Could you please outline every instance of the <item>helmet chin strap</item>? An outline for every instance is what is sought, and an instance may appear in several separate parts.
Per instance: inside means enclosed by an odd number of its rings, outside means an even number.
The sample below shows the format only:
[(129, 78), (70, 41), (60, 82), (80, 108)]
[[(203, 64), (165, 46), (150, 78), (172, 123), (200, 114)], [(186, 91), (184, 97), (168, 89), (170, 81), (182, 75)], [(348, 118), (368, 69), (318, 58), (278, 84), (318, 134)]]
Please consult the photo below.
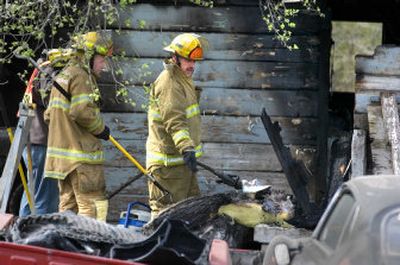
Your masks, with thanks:
[(93, 69), (94, 63), (94, 59), (95, 55), (93, 54), (90, 59), (89, 61), (90, 71), (94, 70)]
[(175, 53), (175, 55), (174, 53), (176, 63), (180, 68), (181, 64), (180, 57), (179, 55)]

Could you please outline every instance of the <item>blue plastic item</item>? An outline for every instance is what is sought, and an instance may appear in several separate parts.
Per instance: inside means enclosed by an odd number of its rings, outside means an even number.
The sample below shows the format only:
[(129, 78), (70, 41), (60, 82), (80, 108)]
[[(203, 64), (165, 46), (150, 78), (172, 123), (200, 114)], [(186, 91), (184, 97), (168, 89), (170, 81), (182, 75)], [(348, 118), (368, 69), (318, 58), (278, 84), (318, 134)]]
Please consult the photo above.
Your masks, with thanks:
[(151, 210), (149, 206), (143, 203), (137, 201), (135, 202), (130, 202), (128, 205), (127, 210), (126, 212), (122, 212), (118, 223), (126, 228), (130, 226), (141, 227), (145, 224), (147, 223), (147, 221), (139, 219), (139, 215), (135, 214), (131, 212), (133, 207), (136, 206), (140, 206), (144, 208), (150, 212)]

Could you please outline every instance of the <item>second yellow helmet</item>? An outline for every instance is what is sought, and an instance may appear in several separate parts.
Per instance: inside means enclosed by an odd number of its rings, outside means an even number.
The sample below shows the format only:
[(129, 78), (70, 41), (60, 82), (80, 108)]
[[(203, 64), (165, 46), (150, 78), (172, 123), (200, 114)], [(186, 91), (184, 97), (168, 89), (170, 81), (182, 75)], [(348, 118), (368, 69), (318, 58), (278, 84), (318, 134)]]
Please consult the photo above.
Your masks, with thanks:
[(76, 36), (73, 39), (73, 43), (72, 47), (77, 49), (80, 50), (85, 50), (93, 51), (103, 56), (110, 56), (112, 53), (112, 43), (111, 38), (99, 32), (87, 32), (87, 33)]

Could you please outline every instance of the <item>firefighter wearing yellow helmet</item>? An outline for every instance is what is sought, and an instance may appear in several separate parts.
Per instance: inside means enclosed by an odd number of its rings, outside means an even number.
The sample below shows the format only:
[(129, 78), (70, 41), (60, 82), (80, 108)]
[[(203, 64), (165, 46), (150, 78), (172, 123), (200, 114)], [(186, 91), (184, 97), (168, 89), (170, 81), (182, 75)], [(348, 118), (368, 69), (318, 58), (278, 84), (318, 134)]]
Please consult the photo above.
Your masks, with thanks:
[[(52, 89), (48, 108), (45, 113), (45, 119), (49, 124), (48, 146), (45, 167), (45, 177), (59, 179), (60, 198), (59, 211), (70, 210), (82, 215), (104, 220), (106, 215), (107, 203), (105, 196), (105, 184), (103, 164), (104, 160), (103, 148), (100, 139), (108, 140), (110, 132), (100, 115), (99, 107), (94, 101), (92, 95), (97, 86), (96, 80), (107, 67), (106, 58), (112, 54), (112, 42), (99, 32), (90, 32), (74, 37), (72, 47), (76, 51), (67, 64), (55, 79), (69, 95), (65, 96), (57, 89)], [(90, 54), (90, 67), (87, 67), (84, 54)]]
[(203, 52), (207, 44), (206, 40), (197, 34), (189, 33), (183, 33), (174, 38), (170, 44), (163, 49), (172, 56), (164, 61), (164, 69), (152, 86), (150, 94), (150, 103), (148, 115), (149, 134), (146, 145), (146, 167), (162, 185), (171, 192), (172, 196), (161, 198), (163, 193), (152, 183), (148, 182), (149, 194), (149, 202), (153, 216), (168, 205), (200, 194), (196, 175), (197, 167), (197, 158), (204, 154), (200, 140), (200, 131), (201, 121), (198, 95), (192, 77), (195, 67), (196, 61), (203, 60)]
[(164, 50), (171, 53), (174, 53), (186, 59), (196, 61), (203, 60), (203, 49), (205, 49), (207, 45), (207, 41), (199, 35), (192, 33), (183, 33), (174, 38), (170, 45), (164, 47)]
[(113, 50), (112, 47), (112, 42), (109, 36), (105, 33), (102, 34), (98, 32), (87, 32), (89, 33), (78, 35), (73, 37), (72, 44), (72, 48), (74, 48), (80, 51), (86, 52), (90, 52), (104, 56), (109, 56), (111, 55)]

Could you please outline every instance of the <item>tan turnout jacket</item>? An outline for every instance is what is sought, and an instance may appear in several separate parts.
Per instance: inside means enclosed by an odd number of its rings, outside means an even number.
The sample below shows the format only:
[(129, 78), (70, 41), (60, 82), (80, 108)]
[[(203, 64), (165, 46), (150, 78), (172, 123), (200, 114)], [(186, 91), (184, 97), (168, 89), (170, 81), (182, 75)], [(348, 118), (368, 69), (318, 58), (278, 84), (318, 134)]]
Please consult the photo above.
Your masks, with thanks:
[(49, 177), (59, 179), (63, 179), (80, 165), (85, 164), (102, 164), (104, 161), (104, 156), (101, 141), (93, 135), (101, 133), (104, 129), (104, 123), (100, 115), (100, 111), (98, 107), (94, 102), (91, 95), (97, 85), (94, 77), (85, 70), (78, 61), (73, 60), (56, 76), (56, 80), (72, 97), (69, 102), (54, 86), (51, 92), (49, 106), (45, 113), (45, 120), (49, 125), (48, 147), (47, 151), (45, 167), (45, 177)]
[(147, 168), (150, 170), (151, 167), (156, 165), (173, 166), (184, 164), (182, 153), (187, 150), (196, 150), (196, 157), (202, 156), (202, 147), (200, 143), (201, 133), (201, 129), (200, 110), (198, 100), (192, 78), (186, 76), (182, 70), (176, 65), (167, 61), (164, 65), (165, 69), (159, 76), (153, 85), (150, 95), (150, 103), (148, 115), (149, 127), (149, 134), (146, 145)]

